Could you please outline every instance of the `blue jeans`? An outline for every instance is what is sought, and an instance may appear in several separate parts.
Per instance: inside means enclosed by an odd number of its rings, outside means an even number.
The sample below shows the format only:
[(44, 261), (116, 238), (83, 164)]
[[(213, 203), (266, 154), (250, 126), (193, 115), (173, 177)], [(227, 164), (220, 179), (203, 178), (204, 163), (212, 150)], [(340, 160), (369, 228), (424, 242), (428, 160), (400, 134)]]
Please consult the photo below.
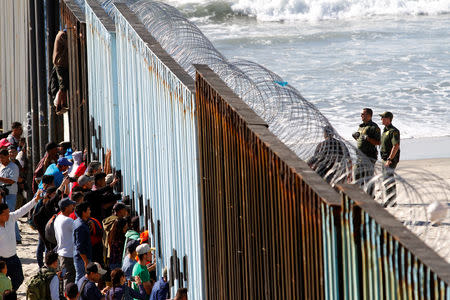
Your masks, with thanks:
[(78, 254), (74, 256), (74, 263), (76, 274), (75, 283), (79, 283), (78, 282), (86, 273), (84, 262), (82, 258)]
[[(10, 212), (14, 212), (15, 210), (17, 198), (17, 195), (15, 194), (10, 194), (5, 197), (5, 201), (8, 207)], [(20, 233), (19, 228), (16, 221), (15, 225), (16, 239), (16, 241), (21, 241), (21, 237)]]
[(39, 268), (41, 268), (44, 266), (44, 262), (43, 258), (44, 256), (44, 252), (46, 252), (46, 249), (45, 244), (42, 239), (42, 238), (39, 237), (38, 243), (36, 251), (36, 255), (37, 261)]
[(12, 286), (13, 290), (17, 290), (23, 282), (24, 278), (21, 261), (20, 260), (17, 255), (8, 258), (0, 257), (0, 261), (5, 261), (7, 265), (7, 276), (11, 277)]

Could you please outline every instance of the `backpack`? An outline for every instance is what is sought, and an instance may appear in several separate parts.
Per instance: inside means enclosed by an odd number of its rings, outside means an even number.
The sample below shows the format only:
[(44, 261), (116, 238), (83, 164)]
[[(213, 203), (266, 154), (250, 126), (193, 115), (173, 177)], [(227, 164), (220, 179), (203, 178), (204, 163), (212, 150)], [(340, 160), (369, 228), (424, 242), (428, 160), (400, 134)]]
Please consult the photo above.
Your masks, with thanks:
[(34, 207), (31, 212), (27, 221), (27, 222), (31, 227), (32, 229), (37, 230), (37, 227), (34, 221), (34, 218), (38, 213), (43, 206), (43, 201), (41, 198), (36, 205)]
[(56, 237), (55, 238), (54, 222), (58, 214), (54, 214), (47, 223), (45, 227), (45, 239), (52, 244), (55, 245), (57, 244)]
[(56, 274), (56, 272), (47, 268), (41, 268), (36, 275), (31, 278), (27, 285), (27, 289), (26, 300), (36, 300), (51, 299), (50, 284), (51, 280)]
[(103, 232), (103, 227), (101, 223), (96, 219), (92, 217), (90, 217), (88, 221), (89, 229), (90, 227), (90, 232), (91, 244), (94, 245), (95, 245), (102, 242)]

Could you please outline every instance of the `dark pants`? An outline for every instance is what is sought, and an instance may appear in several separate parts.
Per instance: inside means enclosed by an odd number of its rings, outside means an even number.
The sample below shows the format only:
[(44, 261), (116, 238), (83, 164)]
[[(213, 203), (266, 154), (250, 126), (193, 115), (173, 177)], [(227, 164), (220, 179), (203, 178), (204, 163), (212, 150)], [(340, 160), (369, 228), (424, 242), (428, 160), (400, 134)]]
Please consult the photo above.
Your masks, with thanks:
[[(383, 205), (385, 207), (391, 207), (396, 205), (396, 183), (394, 175), (395, 164), (393, 168), (387, 167), (383, 167), (383, 182), (385, 189), (385, 201)], [(383, 164), (387, 163), (383, 160)]]
[(56, 74), (57, 74), (58, 82), (59, 89), (64, 91), (68, 89), (69, 76), (68, 69), (64, 67), (60, 66), (55, 66)]
[(23, 282), (24, 278), (21, 261), (20, 260), (17, 255), (8, 258), (0, 257), (0, 260), (5, 261), (7, 265), (7, 276), (11, 277), (12, 287), (14, 290), (18, 290), (18, 289)]
[(64, 281), (64, 287), (69, 283), (75, 283), (76, 272), (74, 264), (74, 259), (71, 257), (64, 257), (60, 256), (59, 258), (60, 262), (60, 267), (65, 270)]
[(44, 265), (44, 252), (46, 252), (46, 248), (45, 244), (40, 236), (39, 238), (36, 253), (36, 257), (39, 268), (42, 268)]

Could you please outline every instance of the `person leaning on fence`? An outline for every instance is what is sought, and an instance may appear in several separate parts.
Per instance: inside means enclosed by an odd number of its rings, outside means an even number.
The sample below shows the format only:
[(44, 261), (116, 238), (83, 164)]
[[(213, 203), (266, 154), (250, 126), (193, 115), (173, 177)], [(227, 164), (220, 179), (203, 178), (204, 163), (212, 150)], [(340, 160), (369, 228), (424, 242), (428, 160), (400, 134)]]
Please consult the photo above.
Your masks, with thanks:
[(36, 196), (34, 199), (12, 213), (11, 213), (6, 203), (0, 203), (0, 260), (5, 261), (7, 265), (8, 271), (7, 275), (11, 278), (13, 290), (18, 290), (24, 279), (21, 262), (16, 253), (16, 247), (15, 224), (18, 219), (28, 213), (35, 205), (39, 200)]
[(137, 254), (136, 249), (139, 245), (139, 241), (137, 240), (132, 240), (132, 239), (128, 241), (127, 245), (127, 249), (128, 255), (126, 255), (123, 259), (122, 265), (122, 269), (124, 273), (127, 280), (131, 280), (132, 278), (132, 274), (134, 266), (137, 263), (136, 258)]
[[(8, 206), (10, 211), (14, 213), (16, 206), (18, 186), (17, 183), (19, 176), (19, 169), (17, 165), (10, 160), (9, 154), (8, 150), (4, 149), (0, 151), (0, 183), (8, 184), (8, 192), (4, 198), (4, 200)], [(19, 229), (17, 223), (15, 225), (16, 242), (21, 245), (21, 237)]]
[[(54, 177), (54, 185), (55, 187), (59, 187), (63, 181), (65, 176), (64, 174), (65, 174), (68, 169), (72, 164), (67, 158), (63, 157), (58, 159), (56, 164), (51, 164), (47, 169), (44, 174), (45, 175), (53, 175)], [(40, 189), (42, 185), (42, 182), (39, 186)]]
[(46, 146), (46, 152), (45, 154), (39, 162), (33, 174), (32, 189), (32, 193), (36, 193), (38, 189), (38, 181), (40, 181), (40, 177), (42, 177), (47, 169), (50, 165), (57, 162), (58, 158), (58, 148), (57, 144), (53, 142), (49, 142)]
[(154, 285), (151, 293), (150, 300), (166, 300), (169, 294), (169, 285), (167, 271), (167, 266), (163, 271), (161, 279), (157, 281)]

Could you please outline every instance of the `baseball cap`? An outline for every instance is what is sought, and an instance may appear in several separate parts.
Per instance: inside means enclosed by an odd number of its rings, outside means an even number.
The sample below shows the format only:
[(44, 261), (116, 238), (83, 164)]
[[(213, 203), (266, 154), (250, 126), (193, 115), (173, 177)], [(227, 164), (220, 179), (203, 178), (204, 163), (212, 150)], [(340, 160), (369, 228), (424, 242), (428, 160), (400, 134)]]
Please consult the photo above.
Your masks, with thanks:
[(76, 202), (71, 200), (68, 198), (65, 198), (61, 199), (58, 203), (58, 205), (61, 211), (65, 209), (67, 207), (72, 204), (75, 205), (76, 203)]
[(61, 157), (63, 158), (59, 158), (57, 162), (58, 165), (65, 166), (72, 166), (73, 164), (73, 163), (69, 161), (66, 157)]
[(106, 184), (111, 184), (114, 179), (114, 175), (113, 174), (110, 174), (106, 175), (106, 180), (105, 178)]
[(47, 143), (45, 147), (47, 152), (48, 151), (49, 151), (53, 149), (57, 148), (57, 144), (54, 142), (51, 142)]
[(139, 241), (138, 240), (134, 240), (132, 239), (128, 241), (127, 246), (127, 250), (130, 252), (128, 253), (133, 253), (139, 245)]
[(93, 177), (85, 175), (83, 175), (79, 177), (77, 183), (81, 186), (83, 186), (88, 183), (93, 181)]
[(95, 262), (90, 262), (86, 267), (87, 274), (88, 273), (92, 273), (90, 272), (96, 273), (100, 273), (98, 274), (102, 275), (106, 274), (106, 270), (103, 269), (99, 263)]
[(387, 111), (383, 112), (385, 113), (379, 114), (380, 117), (387, 118), (393, 118), (393, 114), (391, 112)]
[(123, 209), (128, 209), (128, 208), (125, 204), (121, 202), (116, 202), (118, 203), (114, 204), (113, 209), (114, 212), (117, 212)]
[(4, 138), (0, 140), (0, 148), (7, 147), (11, 145), (11, 143), (6, 139), (8, 138)]

